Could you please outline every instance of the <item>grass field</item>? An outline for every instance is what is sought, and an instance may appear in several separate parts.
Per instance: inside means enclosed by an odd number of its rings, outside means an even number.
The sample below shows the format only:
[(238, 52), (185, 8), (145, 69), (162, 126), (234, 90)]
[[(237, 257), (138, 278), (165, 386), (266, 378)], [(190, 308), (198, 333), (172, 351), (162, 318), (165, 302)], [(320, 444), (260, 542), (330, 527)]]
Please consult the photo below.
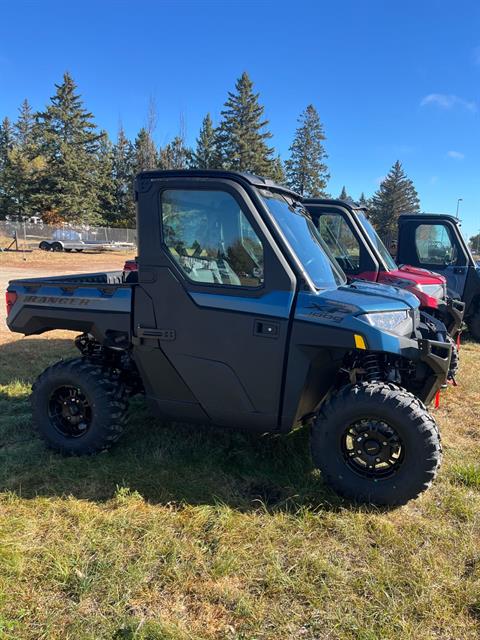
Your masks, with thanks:
[(141, 401), (131, 403), (129, 430), (111, 452), (84, 459), (64, 458), (48, 451), (32, 430), (28, 401), (31, 382), (45, 366), (72, 353), (70, 335), (58, 333), (49, 338), (17, 339), (0, 332), (0, 639), (126, 639), (159, 640), (214, 639), (319, 639), (383, 640), (404, 638), (446, 640), (476, 639), (480, 633), (480, 390), (478, 370), (480, 346), (467, 343), (462, 350), (462, 371), (457, 389), (449, 388), (436, 415), (442, 428), (445, 457), (439, 479), (428, 493), (406, 507), (388, 512), (346, 504), (325, 487), (319, 474), (311, 469), (306, 430), (298, 430), (286, 438), (258, 437), (181, 424), (165, 424), (151, 419)]

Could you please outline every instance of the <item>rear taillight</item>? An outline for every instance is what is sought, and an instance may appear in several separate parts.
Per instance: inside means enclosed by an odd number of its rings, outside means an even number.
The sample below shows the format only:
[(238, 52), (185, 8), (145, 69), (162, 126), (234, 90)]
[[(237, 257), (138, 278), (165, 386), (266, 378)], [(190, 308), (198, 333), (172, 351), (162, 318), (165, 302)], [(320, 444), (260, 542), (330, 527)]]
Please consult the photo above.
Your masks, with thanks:
[(134, 260), (127, 260), (124, 265), (123, 270), (124, 271), (138, 271), (138, 263)]
[(7, 291), (6, 294), (6, 315), (8, 316), (15, 303), (17, 299), (17, 293), (15, 292), (11, 292)]

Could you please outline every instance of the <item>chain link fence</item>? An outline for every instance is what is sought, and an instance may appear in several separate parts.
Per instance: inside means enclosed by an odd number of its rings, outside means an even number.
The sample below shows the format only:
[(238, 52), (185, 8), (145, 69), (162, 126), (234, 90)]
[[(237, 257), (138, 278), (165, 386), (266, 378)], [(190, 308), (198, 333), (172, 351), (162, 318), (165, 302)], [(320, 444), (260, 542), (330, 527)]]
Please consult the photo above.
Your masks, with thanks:
[(0, 249), (6, 249), (10, 245), (21, 250), (30, 250), (38, 248), (41, 243), (46, 243), (41, 247), (58, 250), (59, 243), (63, 247), (71, 247), (75, 249), (88, 251), (123, 250), (135, 251), (137, 244), (136, 229), (101, 227), (82, 225), (75, 226), (71, 225), (48, 225), (41, 222), (36, 223), (26, 222), (0, 221)]

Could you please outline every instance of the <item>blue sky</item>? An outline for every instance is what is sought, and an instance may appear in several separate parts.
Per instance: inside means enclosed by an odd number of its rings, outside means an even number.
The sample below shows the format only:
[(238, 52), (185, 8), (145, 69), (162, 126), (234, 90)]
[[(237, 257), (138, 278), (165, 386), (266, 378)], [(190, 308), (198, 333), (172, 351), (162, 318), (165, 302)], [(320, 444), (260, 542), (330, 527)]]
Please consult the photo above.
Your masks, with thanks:
[(181, 116), (185, 122), (188, 142), (193, 143), (204, 114), (209, 110), (216, 121), (228, 93), (243, 70), (249, 71), (265, 107), (276, 148), (286, 158), (299, 114), (310, 102), (317, 107), (326, 130), (331, 178), (328, 189), (336, 196), (344, 183), (355, 198), (363, 191), (370, 195), (396, 159), (400, 159), (419, 192), (424, 211), (455, 212), (457, 198), (463, 198), (460, 210), (466, 236), (480, 231), (480, 3), (473, 0), (380, 2), (367, 0), (334, 2), (280, 1), (145, 1), (137, 3), (124, 1), (71, 2), (0, 0), (0, 116), (15, 117), (20, 102), (27, 96), (35, 109), (43, 108), (65, 70), (71, 71), (88, 108), (95, 114), (98, 125), (115, 135), (120, 120), (132, 138), (145, 122), (150, 98), (154, 98), (158, 109), (157, 142), (163, 144), (177, 133)]

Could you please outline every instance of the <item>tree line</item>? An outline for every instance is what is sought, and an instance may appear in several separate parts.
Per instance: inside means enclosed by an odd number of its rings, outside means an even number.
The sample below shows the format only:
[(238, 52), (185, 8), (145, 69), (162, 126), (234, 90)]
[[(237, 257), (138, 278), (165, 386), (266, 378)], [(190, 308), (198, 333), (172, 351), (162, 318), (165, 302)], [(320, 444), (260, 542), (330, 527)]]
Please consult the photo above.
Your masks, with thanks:
[[(208, 112), (205, 116), (193, 149), (187, 145), (183, 129), (166, 145), (159, 147), (154, 142), (156, 111), (151, 109), (145, 126), (141, 128), (134, 140), (128, 139), (121, 125), (113, 143), (105, 131), (98, 128), (92, 113), (87, 110), (71, 74), (65, 73), (44, 111), (34, 112), (27, 99), (22, 103), (17, 120), (13, 123), (6, 117), (0, 125), (0, 219), (23, 219), (38, 215), (46, 223), (83, 223), (130, 227), (135, 225), (135, 208), (133, 194), (133, 179), (138, 172), (150, 169), (220, 169), (250, 172), (272, 179), (307, 197), (328, 197), (327, 187), (330, 176), (326, 162), (325, 131), (316, 108), (311, 104), (300, 114), (287, 159), (283, 160), (271, 144), (272, 134), (269, 130), (264, 108), (248, 74), (244, 72), (236, 82), (234, 91), (229, 92), (216, 125)], [(374, 220), (385, 232), (393, 231), (399, 213), (419, 211), (419, 198), (412, 181), (405, 175), (401, 163), (397, 161), (371, 198), (362, 193), (358, 202), (370, 209)], [(340, 195), (343, 200), (351, 199), (344, 186)]]

